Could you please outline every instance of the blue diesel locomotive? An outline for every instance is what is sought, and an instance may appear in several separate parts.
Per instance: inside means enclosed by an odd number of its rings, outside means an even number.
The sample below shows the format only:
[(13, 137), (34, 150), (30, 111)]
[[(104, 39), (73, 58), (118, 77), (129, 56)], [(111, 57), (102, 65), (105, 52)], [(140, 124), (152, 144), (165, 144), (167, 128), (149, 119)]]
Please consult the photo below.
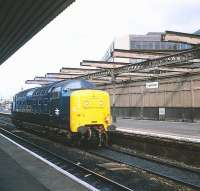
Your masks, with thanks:
[(85, 140), (94, 142), (99, 145), (106, 144), (108, 140), (107, 132), (111, 125), (110, 100), (108, 93), (104, 91), (95, 89), (95, 85), (85, 80), (67, 80), (59, 82), (53, 83), (49, 85), (22, 91), (15, 95), (13, 99), (12, 112), (12, 120), (15, 125), (19, 127), (24, 125), (26, 123), (35, 124), (34, 129), (45, 132), (53, 132), (53, 133), (65, 136), (67, 140), (74, 140), (78, 141)]

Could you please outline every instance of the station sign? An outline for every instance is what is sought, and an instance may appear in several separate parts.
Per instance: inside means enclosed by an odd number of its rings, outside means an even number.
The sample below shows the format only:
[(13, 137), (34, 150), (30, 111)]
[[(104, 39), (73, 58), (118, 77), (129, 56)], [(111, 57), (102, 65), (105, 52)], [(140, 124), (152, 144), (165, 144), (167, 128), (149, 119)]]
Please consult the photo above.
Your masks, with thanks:
[(157, 82), (146, 82), (146, 88), (149, 89), (158, 88), (159, 87), (159, 83)]
[(159, 115), (165, 115), (165, 108), (159, 108)]

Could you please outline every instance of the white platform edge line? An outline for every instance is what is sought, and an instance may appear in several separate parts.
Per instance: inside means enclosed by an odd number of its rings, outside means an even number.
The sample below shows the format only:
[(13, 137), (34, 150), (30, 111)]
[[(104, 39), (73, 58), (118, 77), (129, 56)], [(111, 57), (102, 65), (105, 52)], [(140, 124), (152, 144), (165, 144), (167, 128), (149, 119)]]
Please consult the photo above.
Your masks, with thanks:
[(187, 141), (189, 142), (193, 142), (200, 143), (200, 139), (195, 138), (191, 138), (182, 136), (171, 135), (167, 134), (154, 133), (146, 131), (142, 131), (142, 132), (137, 130), (125, 129), (121, 128), (117, 128), (117, 131), (125, 132), (129, 133), (133, 133), (137, 134), (146, 135), (157, 137), (168, 138), (179, 140)]
[(98, 189), (85, 182), (73, 175), (59, 167), (42, 157), (33, 152), (19, 144), (2, 134), (0, 132), (0, 136), (1, 136), (8, 140), (14, 144), (27, 152), (37, 158), (41, 160), (42, 161), (55, 169), (68, 177), (74, 181), (82, 185), (88, 189), (92, 191), (99, 191)]

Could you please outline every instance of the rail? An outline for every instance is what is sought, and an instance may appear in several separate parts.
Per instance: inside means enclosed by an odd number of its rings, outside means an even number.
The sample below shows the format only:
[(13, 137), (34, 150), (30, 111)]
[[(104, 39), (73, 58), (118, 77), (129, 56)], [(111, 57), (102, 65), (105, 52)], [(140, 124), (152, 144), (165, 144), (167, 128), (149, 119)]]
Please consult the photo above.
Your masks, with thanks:
[[(89, 169), (65, 158), (46, 149), (29, 141), (10, 132), (2, 128), (0, 128), (0, 133), (9, 138), (15, 141), (19, 144), (25, 147), (49, 161), (53, 163), (54, 164), (58, 164), (58, 166), (64, 170), (66, 170), (72, 167), (73, 167), (73, 172), (69, 172), (77, 175), (77, 173), (84, 176), (80, 176), (83, 178), (83, 181), (87, 181), (85, 180), (88, 174), (92, 174), (93, 176), (90, 178), (94, 179), (95, 176), (96, 181), (100, 182), (102, 184), (98, 184), (101, 186), (98, 189), (106, 188), (110, 190), (120, 190), (133, 191), (133, 189), (131, 189), (123, 185), (108, 178)], [(93, 180), (88, 183), (92, 184)]]

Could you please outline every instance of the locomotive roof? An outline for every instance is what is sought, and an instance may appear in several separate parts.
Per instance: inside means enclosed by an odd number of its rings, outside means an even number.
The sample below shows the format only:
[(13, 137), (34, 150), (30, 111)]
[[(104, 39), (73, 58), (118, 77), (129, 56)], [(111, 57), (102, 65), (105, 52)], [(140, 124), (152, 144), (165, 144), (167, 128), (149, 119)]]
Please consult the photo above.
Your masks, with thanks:
[(28, 92), (33, 91), (35, 91), (33, 90), (37, 88), (30, 88), (32, 89), (27, 89), (20, 92), (16, 94), (16, 97), (22, 97), (26, 96)]
[(20, 92), (15, 95), (18, 97), (23, 97), (28, 95), (30, 91), (30, 95), (28, 96), (41, 95), (45, 95), (49, 93), (52, 89), (57, 87), (61, 87), (65, 89), (71, 89), (69, 90), (80, 89), (94, 89), (96, 86), (94, 84), (83, 79), (78, 79), (74, 80), (65, 80), (58, 82), (47, 85), (40, 87), (28, 89)]
[(95, 85), (94, 84), (83, 79), (77, 79), (75, 80), (66, 80), (56, 83), (58, 84), (53, 85), (53, 87), (64, 87), (66, 89), (91, 89), (95, 88)]

